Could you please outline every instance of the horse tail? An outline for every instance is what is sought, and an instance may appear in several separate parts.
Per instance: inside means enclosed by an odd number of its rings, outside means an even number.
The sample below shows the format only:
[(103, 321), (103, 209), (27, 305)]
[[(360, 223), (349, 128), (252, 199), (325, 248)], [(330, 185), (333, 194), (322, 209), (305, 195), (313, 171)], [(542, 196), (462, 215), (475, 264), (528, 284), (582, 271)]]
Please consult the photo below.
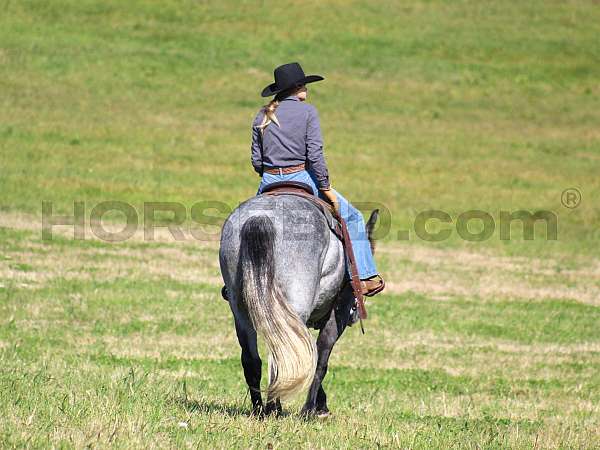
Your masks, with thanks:
[(246, 221), (241, 230), (240, 258), (242, 271), (242, 298), (254, 327), (265, 342), (269, 351), (269, 367), (270, 375), (268, 391), (269, 397), (286, 399), (309, 386), (313, 379), (316, 368), (317, 353), (314, 341), (308, 329), (297, 314), (288, 304), (283, 293), (275, 281), (274, 247), (276, 231), (270, 219), (266, 216), (252, 216)]

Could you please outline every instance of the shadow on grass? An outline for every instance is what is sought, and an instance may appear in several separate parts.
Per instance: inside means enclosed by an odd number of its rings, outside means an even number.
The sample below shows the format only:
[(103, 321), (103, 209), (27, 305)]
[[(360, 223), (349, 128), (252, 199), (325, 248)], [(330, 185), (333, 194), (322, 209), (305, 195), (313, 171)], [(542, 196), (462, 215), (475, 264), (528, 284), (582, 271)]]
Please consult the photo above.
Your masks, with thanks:
[[(279, 419), (290, 416), (293, 416), (294, 414), (285, 410), (278, 414), (265, 415), (263, 414), (257, 415), (252, 412), (252, 408), (206, 400), (195, 400), (179, 398), (175, 400), (175, 403), (190, 413), (201, 414), (212, 414), (210, 413), (222, 414), (231, 417), (253, 417), (259, 420), (263, 420), (269, 418)], [(302, 419), (307, 420), (303, 416)]]
[(242, 416), (249, 417), (253, 415), (251, 409), (245, 407), (212, 401), (204, 400), (178, 399), (175, 401), (179, 406), (191, 413), (204, 414), (209, 414), (213, 413), (222, 414), (232, 417), (238, 417)]

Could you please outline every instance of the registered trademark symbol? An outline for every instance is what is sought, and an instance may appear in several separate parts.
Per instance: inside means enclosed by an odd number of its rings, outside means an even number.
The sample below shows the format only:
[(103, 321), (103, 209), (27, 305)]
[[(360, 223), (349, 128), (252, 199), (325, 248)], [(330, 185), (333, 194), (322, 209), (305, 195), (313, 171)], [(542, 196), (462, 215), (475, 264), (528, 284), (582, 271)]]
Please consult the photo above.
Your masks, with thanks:
[(581, 193), (578, 189), (574, 188), (568, 188), (563, 191), (561, 197), (561, 202), (564, 207), (571, 209), (577, 208), (580, 205), (582, 197)]

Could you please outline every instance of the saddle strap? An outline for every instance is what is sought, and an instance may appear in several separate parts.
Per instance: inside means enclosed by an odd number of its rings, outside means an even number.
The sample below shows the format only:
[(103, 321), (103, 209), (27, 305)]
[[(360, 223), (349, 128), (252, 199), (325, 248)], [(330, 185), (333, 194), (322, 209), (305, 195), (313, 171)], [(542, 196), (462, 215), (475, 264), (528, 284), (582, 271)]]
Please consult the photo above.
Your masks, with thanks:
[(345, 249), (345, 252), (348, 259), (351, 277), (350, 281), (357, 304), (357, 309), (359, 314), (359, 318), (362, 320), (367, 318), (367, 314), (359, 276), (356, 262), (351, 241), (348, 232), (346, 223), (336, 211), (334, 211), (335, 216), (340, 222), (342, 230), (343, 239), (342, 243)]
[(339, 236), (343, 246), (350, 272), (350, 282), (357, 304), (358, 316), (362, 320), (367, 318), (367, 313), (365, 305), (357, 267), (352, 245), (347, 228), (346, 222), (332, 206), (332, 205), (326, 202), (312, 194), (309, 194), (304, 190), (292, 187), (287, 187), (276, 190), (265, 192), (266, 195), (282, 195), (286, 194), (296, 195), (308, 199), (322, 211), (329, 210), (334, 218), (340, 223), (341, 233), (335, 233)]

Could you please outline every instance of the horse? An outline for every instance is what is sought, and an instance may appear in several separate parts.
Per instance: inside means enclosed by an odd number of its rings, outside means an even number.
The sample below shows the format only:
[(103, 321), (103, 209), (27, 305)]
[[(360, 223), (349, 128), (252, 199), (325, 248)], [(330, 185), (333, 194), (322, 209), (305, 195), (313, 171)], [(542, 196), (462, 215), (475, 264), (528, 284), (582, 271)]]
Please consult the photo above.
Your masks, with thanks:
[[(329, 416), (326, 394), (321, 384), (327, 372), (329, 357), (334, 345), (346, 328), (357, 320), (355, 301), (346, 270), (343, 246), (329, 226), (330, 215), (322, 211), (308, 199), (289, 194), (272, 196), (263, 194), (251, 198), (238, 206), (224, 222), (221, 232), (219, 260), (228, 300), (234, 319), (236, 333), (241, 349), (241, 363), (250, 393), (253, 416), (282, 415), (281, 402), (308, 388), (307, 398), (301, 411), (302, 416)], [(262, 362), (257, 347), (257, 334), (263, 339), (269, 352), (268, 364), (269, 376), (266, 404), (263, 404), (260, 386)], [(374, 210), (367, 223), (367, 235), (373, 249), (372, 231), (379, 211)], [(319, 330), (316, 344), (309, 330), (309, 326)]]

